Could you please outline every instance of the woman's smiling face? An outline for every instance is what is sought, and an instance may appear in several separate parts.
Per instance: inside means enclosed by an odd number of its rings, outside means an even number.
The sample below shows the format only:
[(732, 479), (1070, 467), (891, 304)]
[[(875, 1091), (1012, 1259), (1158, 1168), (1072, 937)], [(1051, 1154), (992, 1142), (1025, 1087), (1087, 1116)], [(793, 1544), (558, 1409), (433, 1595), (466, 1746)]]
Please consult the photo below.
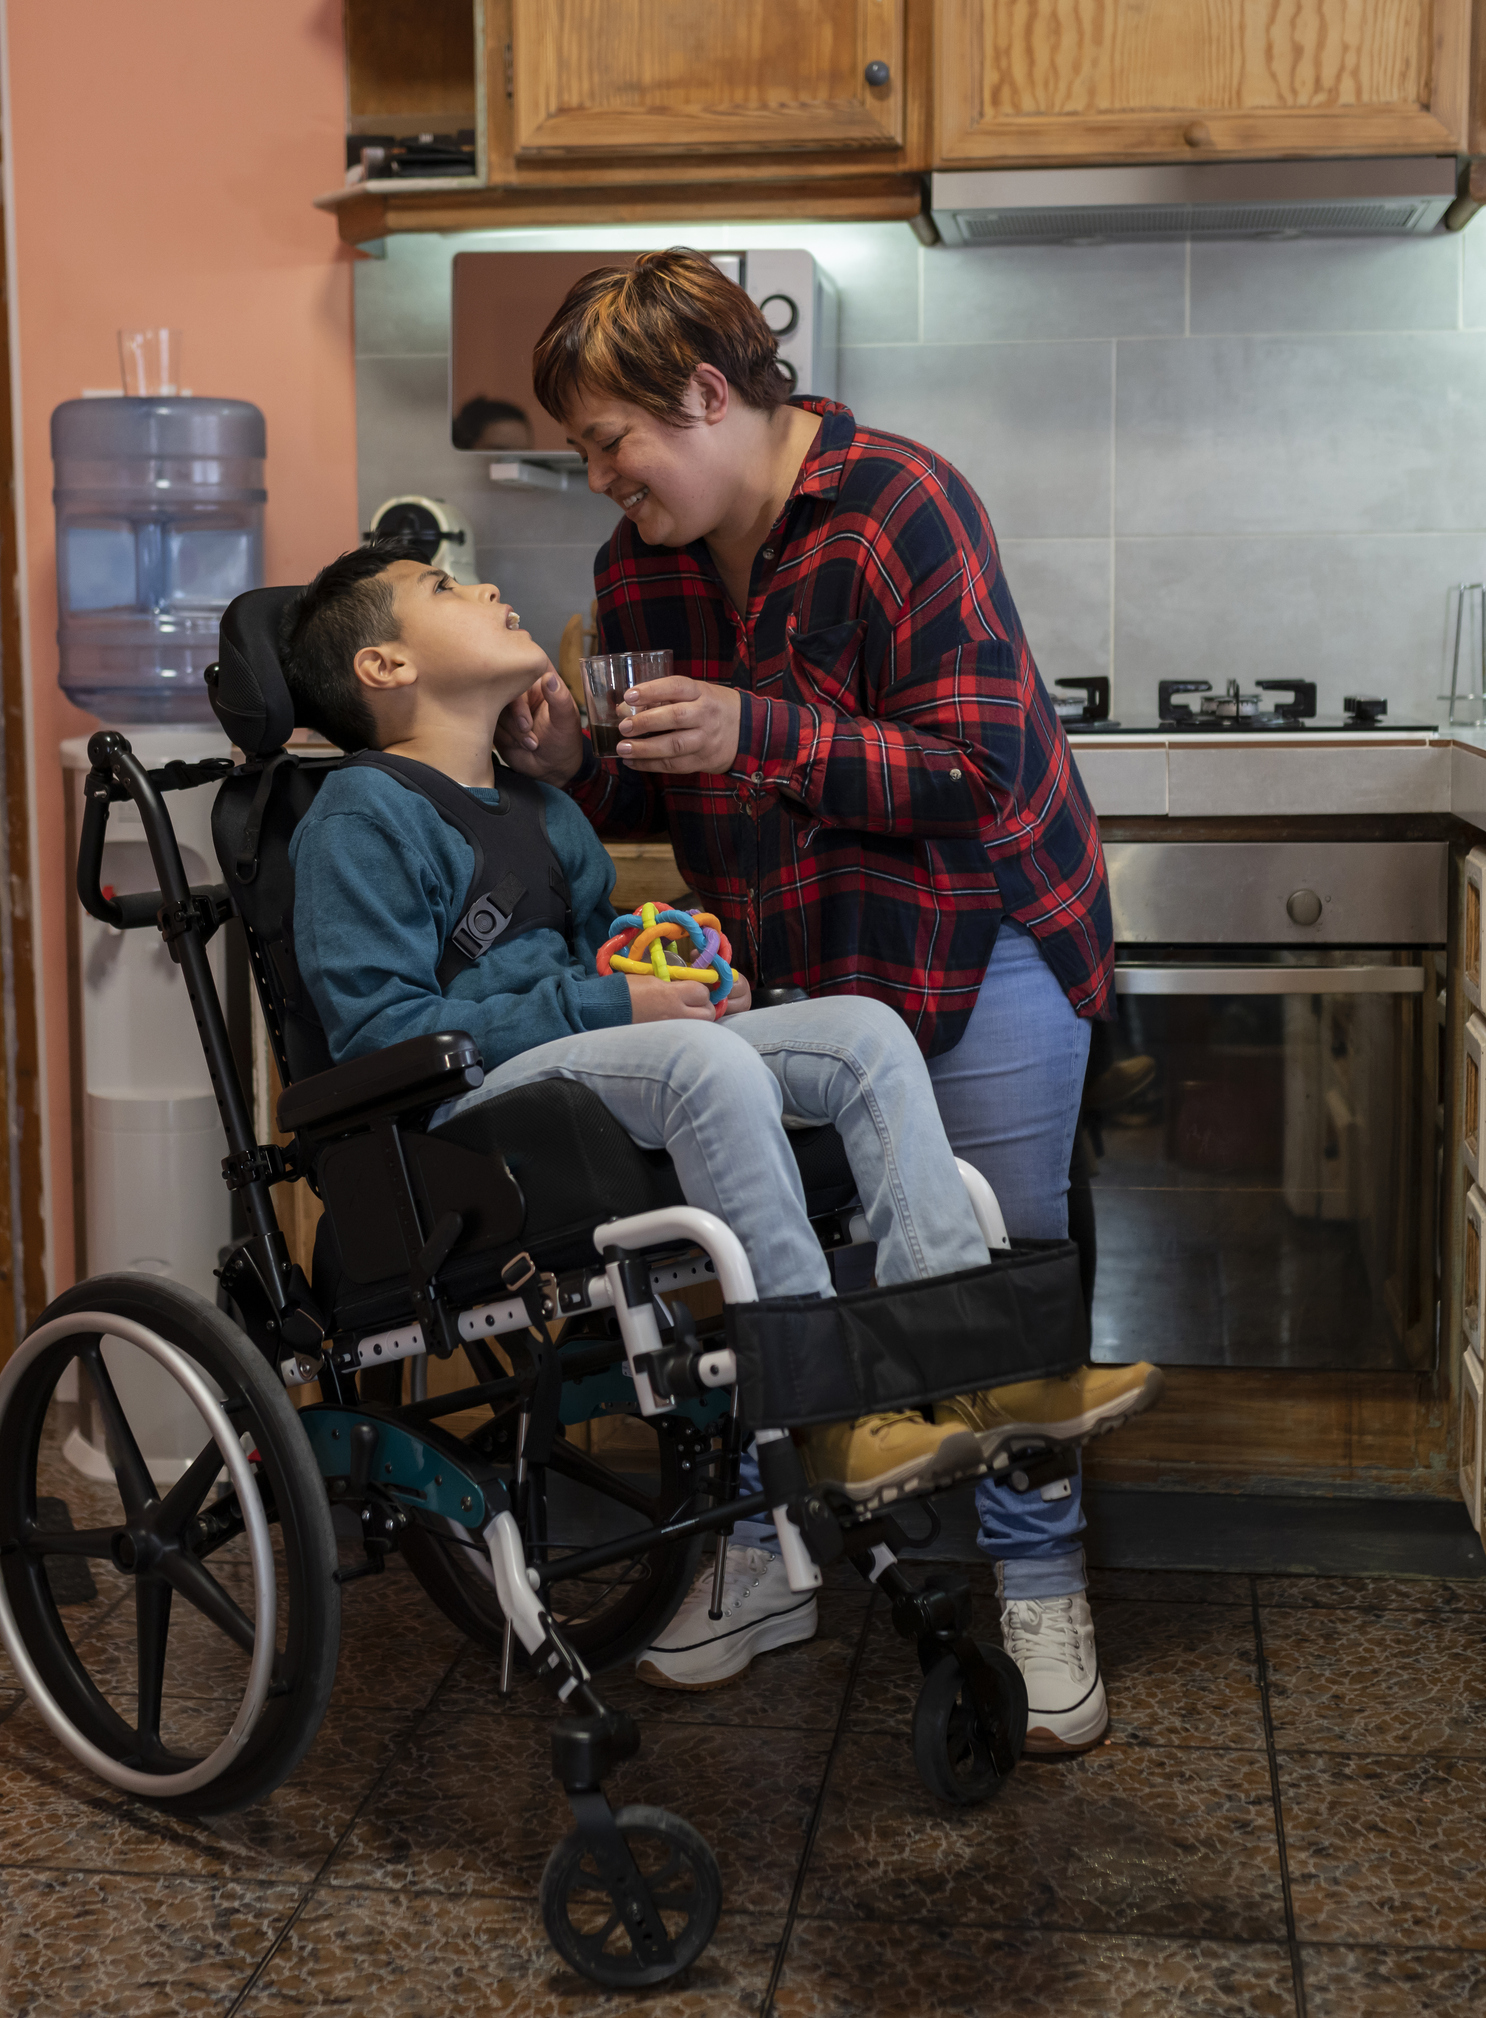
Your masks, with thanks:
[(648, 544), (680, 548), (712, 532), (723, 519), (738, 489), (739, 473), (731, 465), (732, 431), (715, 425), (727, 412), (726, 382), (713, 373), (724, 389), (721, 401), (700, 372), (689, 391), (685, 407), (689, 424), (674, 426), (617, 397), (579, 392), (565, 416), (568, 439), (586, 461), (590, 489), (613, 500)]

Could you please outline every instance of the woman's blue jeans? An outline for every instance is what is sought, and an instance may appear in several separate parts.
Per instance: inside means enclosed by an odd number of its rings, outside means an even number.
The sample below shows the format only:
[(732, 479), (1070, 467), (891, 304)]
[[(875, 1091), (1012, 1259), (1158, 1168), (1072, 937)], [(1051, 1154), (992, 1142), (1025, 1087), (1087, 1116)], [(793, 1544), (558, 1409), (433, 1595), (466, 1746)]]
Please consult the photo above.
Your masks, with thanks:
[[(975, 1008), (959, 1046), (928, 1061), (944, 1127), (955, 1153), (980, 1169), (995, 1191), (1012, 1237), (1066, 1238), (1068, 1176), (1088, 1053), (1090, 1024), (1075, 1013), (1030, 932), (1003, 919)], [(1045, 1501), (1035, 1491), (1024, 1498), (983, 1481), (976, 1490), (980, 1548), (1003, 1564), (1006, 1597), (1052, 1597), (1083, 1589), (1085, 1582), (1080, 1474), (1072, 1478), (1070, 1497)]]

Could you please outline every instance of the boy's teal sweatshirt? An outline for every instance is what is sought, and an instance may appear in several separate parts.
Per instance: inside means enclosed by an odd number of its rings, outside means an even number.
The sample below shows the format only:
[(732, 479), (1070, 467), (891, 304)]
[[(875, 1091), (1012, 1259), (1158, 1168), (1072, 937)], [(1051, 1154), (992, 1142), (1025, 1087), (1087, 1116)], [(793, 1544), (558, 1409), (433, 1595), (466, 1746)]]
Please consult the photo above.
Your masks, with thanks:
[[(431, 804), (384, 773), (359, 767), (330, 775), (290, 841), (295, 881), (293, 930), (296, 961), (338, 1064), (420, 1034), (459, 1028), (476, 1039), (487, 1071), (531, 1048), (579, 1032), (626, 1025), (633, 1019), (625, 978), (597, 974), (595, 951), (611, 935), (613, 864), (585, 817), (566, 794), (542, 785), (548, 836), (568, 878), (575, 929), (576, 955), (555, 930), (540, 928), (491, 946), (477, 964), (458, 973), (445, 995), (436, 978), (437, 965), (473, 873), (473, 851)], [(474, 794), (488, 804), (498, 803), (498, 787)]]

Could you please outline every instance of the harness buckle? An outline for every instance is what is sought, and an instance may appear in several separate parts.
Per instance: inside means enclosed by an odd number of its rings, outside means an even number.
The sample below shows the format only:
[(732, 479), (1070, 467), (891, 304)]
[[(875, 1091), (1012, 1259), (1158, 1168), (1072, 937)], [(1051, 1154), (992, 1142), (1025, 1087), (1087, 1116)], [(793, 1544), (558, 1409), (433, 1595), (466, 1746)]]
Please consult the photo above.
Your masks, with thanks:
[(501, 1270), (501, 1279), (504, 1286), (513, 1293), (520, 1291), (537, 1275), (536, 1265), (529, 1253), (523, 1251), (506, 1262)]

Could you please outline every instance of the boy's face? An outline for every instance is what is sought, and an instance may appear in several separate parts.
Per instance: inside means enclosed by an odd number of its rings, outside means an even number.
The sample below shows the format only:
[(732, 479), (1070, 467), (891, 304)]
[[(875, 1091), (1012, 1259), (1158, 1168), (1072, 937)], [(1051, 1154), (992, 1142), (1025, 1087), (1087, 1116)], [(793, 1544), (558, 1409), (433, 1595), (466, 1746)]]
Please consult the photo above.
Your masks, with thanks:
[(526, 689), (547, 667), (546, 654), (520, 625), (517, 613), (501, 599), (499, 588), (493, 584), (463, 585), (440, 570), (411, 561), (396, 561), (389, 567), (399, 634), (397, 641), (358, 655), (357, 672), (374, 691), (390, 683), (383, 677), (368, 677), (362, 660), (393, 657), (402, 675), (389, 684), (418, 687), (431, 696), (448, 699), (480, 690), (504, 702)]

